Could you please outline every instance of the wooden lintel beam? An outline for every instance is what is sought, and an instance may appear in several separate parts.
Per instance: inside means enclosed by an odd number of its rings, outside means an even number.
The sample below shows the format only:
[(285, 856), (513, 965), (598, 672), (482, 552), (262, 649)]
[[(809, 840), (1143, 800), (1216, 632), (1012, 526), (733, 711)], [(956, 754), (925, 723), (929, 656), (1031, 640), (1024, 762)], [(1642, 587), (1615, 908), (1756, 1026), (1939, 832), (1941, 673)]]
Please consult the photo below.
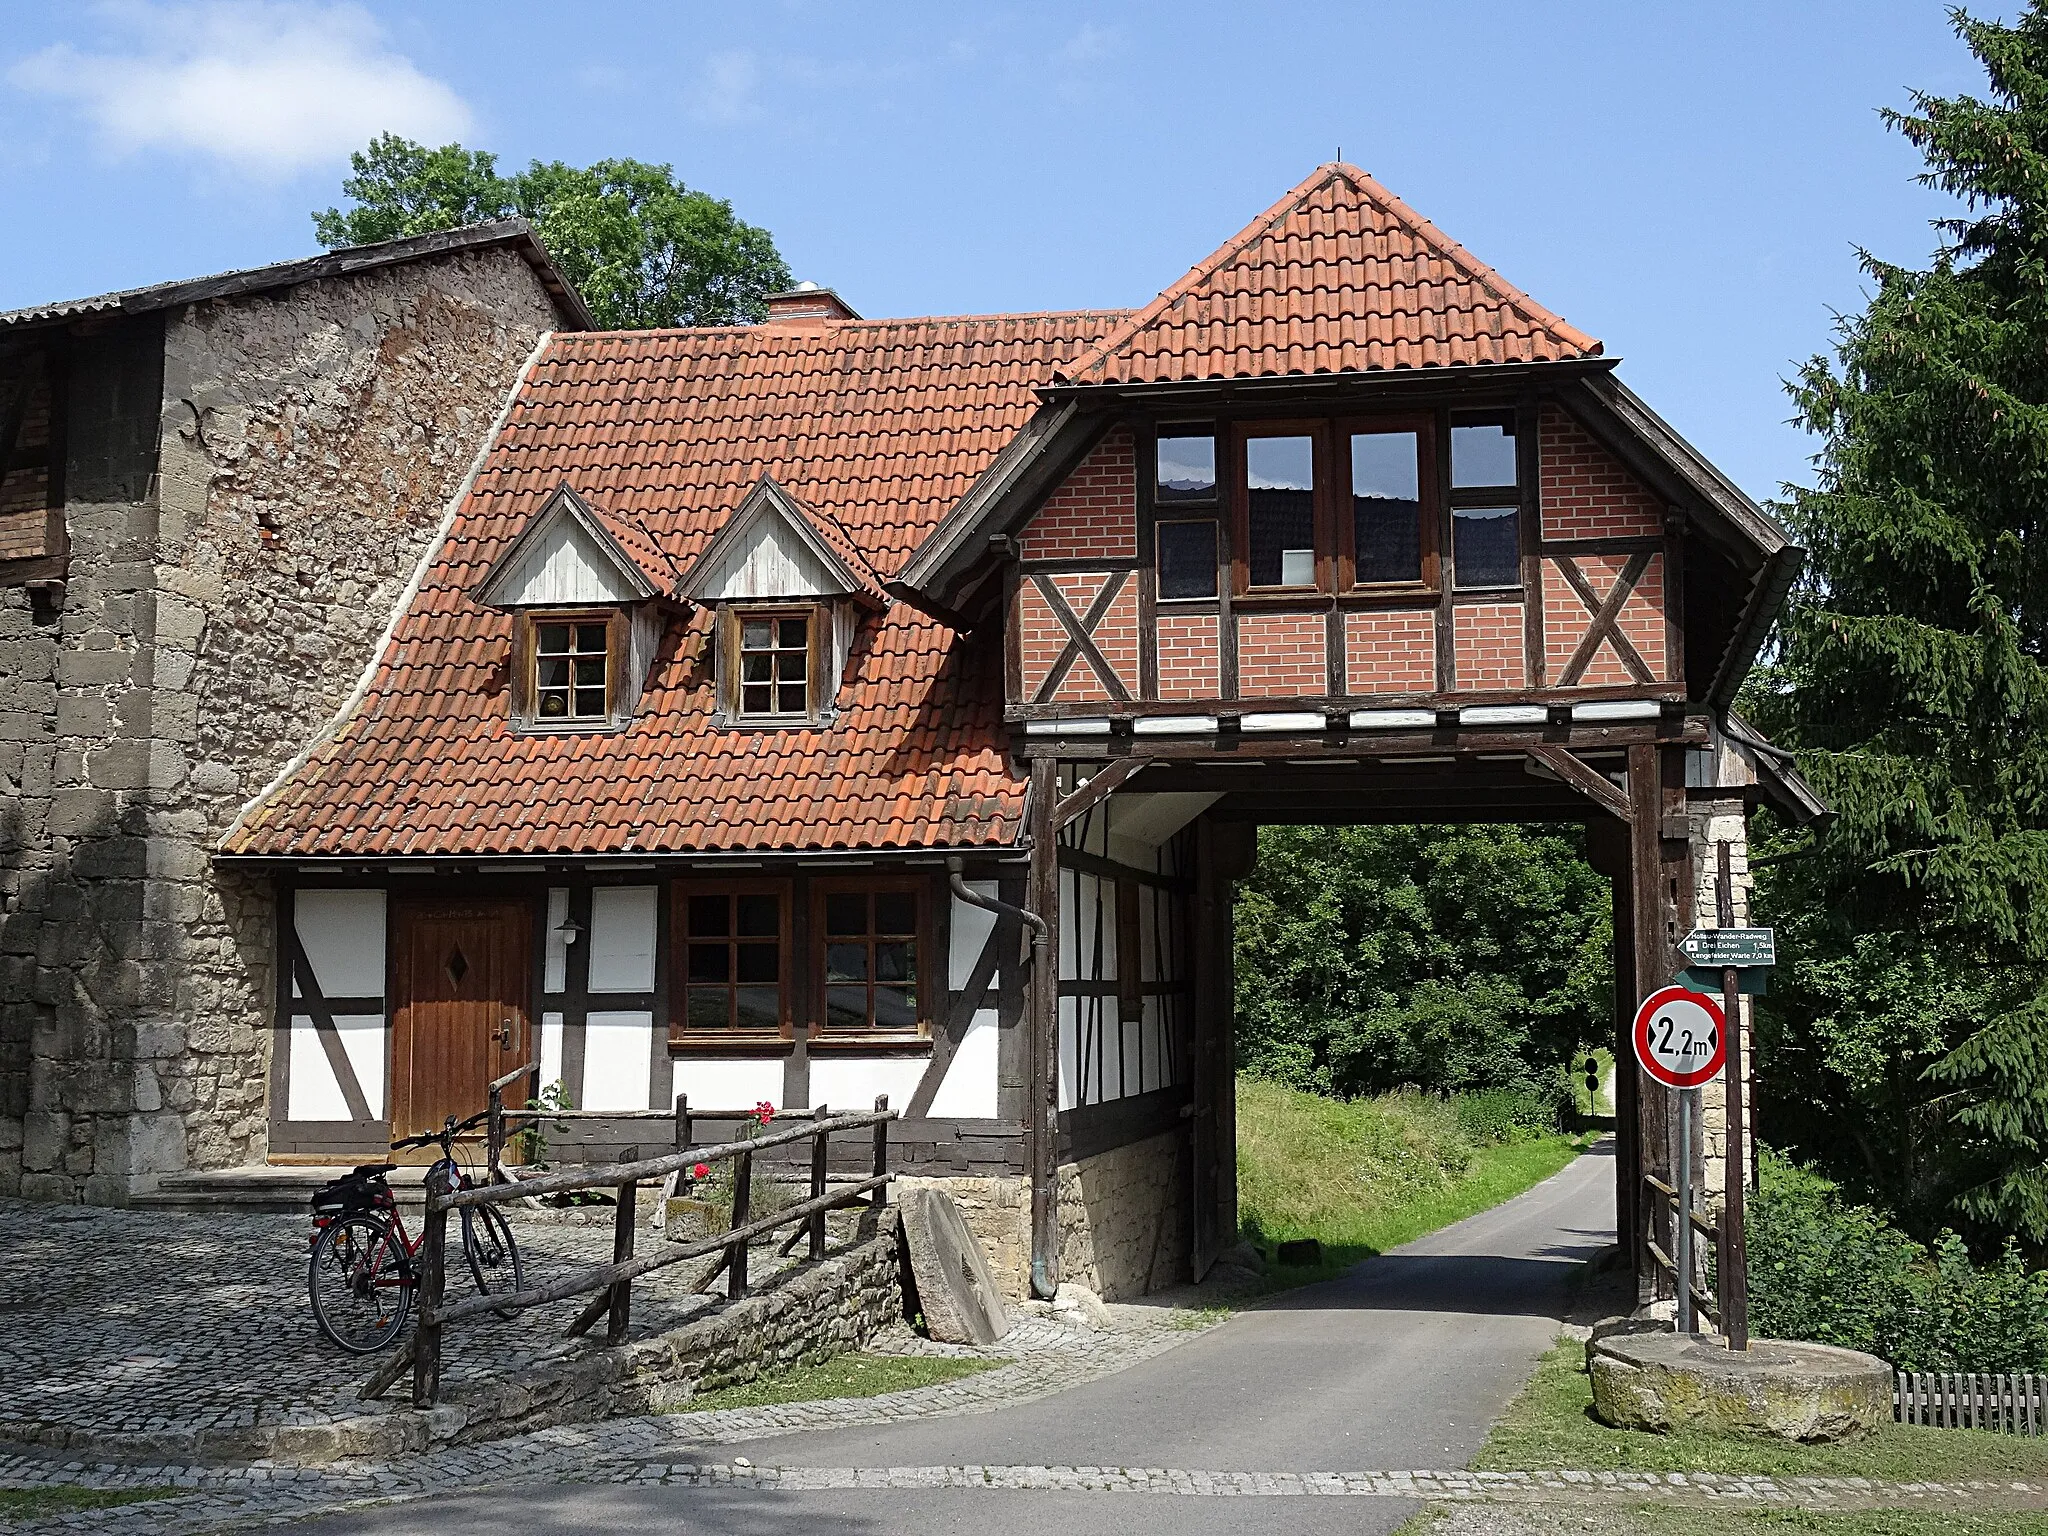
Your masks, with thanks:
[(1054, 831), (1061, 830), (1099, 804), (1146, 765), (1145, 758), (1125, 757), (1110, 761), (1077, 788), (1056, 803), (1053, 814)]
[(1593, 769), (1564, 747), (1539, 744), (1527, 748), (1528, 757), (1551, 771), (1573, 788), (1584, 794), (1626, 823), (1632, 820), (1630, 803), (1626, 794), (1604, 775)]

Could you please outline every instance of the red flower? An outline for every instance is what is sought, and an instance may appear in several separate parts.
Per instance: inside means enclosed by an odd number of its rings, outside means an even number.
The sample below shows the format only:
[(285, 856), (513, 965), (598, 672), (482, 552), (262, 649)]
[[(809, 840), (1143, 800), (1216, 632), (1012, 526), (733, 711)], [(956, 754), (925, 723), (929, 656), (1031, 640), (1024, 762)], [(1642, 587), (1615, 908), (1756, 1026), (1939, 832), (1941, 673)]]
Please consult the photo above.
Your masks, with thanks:
[(763, 1126), (769, 1125), (775, 1113), (775, 1108), (771, 1102), (765, 1100), (758, 1102), (754, 1109), (754, 1118)]
[(702, 1179), (708, 1176), (709, 1168), (705, 1162), (697, 1162), (692, 1169), (692, 1178), (697, 1179)]

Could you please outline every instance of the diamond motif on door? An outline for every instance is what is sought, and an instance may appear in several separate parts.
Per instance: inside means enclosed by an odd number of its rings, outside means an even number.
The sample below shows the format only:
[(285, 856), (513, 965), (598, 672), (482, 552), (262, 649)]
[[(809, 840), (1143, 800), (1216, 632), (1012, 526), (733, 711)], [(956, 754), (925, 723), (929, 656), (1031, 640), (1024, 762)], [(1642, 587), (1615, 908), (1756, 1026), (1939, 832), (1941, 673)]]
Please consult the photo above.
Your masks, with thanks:
[(446, 970), (452, 981), (459, 986), (470, 967), (459, 946), (451, 947), (450, 955), (446, 963)]

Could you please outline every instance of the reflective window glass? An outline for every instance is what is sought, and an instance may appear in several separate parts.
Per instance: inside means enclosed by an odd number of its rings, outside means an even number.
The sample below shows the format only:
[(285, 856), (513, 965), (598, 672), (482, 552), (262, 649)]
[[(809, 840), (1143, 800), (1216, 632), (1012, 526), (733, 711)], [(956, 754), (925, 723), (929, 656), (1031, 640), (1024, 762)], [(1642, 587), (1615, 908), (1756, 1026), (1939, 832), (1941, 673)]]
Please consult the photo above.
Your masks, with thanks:
[(919, 894), (911, 890), (884, 889), (871, 892), (829, 892), (825, 895), (822, 958), (827, 1030), (907, 1030), (919, 1026), (917, 1007)]
[(1252, 438), (1244, 444), (1249, 534), (1249, 583), (1255, 587), (1299, 587), (1315, 585), (1314, 440), (1304, 435)]
[(1161, 432), (1157, 444), (1156, 471), (1156, 502), (1161, 503), (1214, 501), (1216, 493), (1215, 437), (1209, 431), (1178, 433), (1169, 429)]
[(1509, 426), (1499, 422), (1460, 424), (1454, 423), (1451, 430), (1452, 484), (1454, 488), (1513, 486), (1518, 483), (1514, 434)]
[(1421, 580), (1422, 574), (1420, 475), (1420, 434), (1412, 432), (1354, 433), (1350, 439), (1356, 581), (1360, 584)]
[(1217, 524), (1212, 518), (1195, 521), (1160, 522), (1154, 527), (1158, 571), (1157, 594), (1161, 599), (1210, 598), (1217, 594)]
[(1520, 578), (1519, 518), (1516, 506), (1457, 509), (1453, 513), (1455, 583), (1460, 588), (1518, 585)]

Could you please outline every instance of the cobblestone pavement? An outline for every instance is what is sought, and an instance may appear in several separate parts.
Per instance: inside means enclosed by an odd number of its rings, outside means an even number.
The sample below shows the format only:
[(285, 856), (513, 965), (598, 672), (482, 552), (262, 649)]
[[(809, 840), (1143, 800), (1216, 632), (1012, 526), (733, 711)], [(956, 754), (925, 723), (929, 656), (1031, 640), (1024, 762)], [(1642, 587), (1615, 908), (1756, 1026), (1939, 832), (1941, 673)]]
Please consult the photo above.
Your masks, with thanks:
[[(354, 1396), (375, 1362), (345, 1354), (318, 1337), (307, 1302), (308, 1217), (231, 1211), (200, 1215), (0, 1201), (0, 1321), (0, 1442), (32, 1440), (41, 1428), (119, 1435), (325, 1422), (361, 1411)], [(536, 1318), (487, 1316), (451, 1329), (445, 1356), (447, 1380), (457, 1382), (531, 1363), (557, 1348), (572, 1302)], [(611, 1211), (553, 1213), (510, 1209), (530, 1286), (611, 1258)], [(636, 1335), (673, 1328), (713, 1303), (688, 1293), (710, 1266), (710, 1260), (679, 1263), (635, 1282), (632, 1307)], [(458, 1269), (448, 1281), (455, 1295), (470, 1282)], [(758, 1281), (772, 1248), (754, 1258)], [(417, 1211), (404, 1218), (416, 1232)]]

